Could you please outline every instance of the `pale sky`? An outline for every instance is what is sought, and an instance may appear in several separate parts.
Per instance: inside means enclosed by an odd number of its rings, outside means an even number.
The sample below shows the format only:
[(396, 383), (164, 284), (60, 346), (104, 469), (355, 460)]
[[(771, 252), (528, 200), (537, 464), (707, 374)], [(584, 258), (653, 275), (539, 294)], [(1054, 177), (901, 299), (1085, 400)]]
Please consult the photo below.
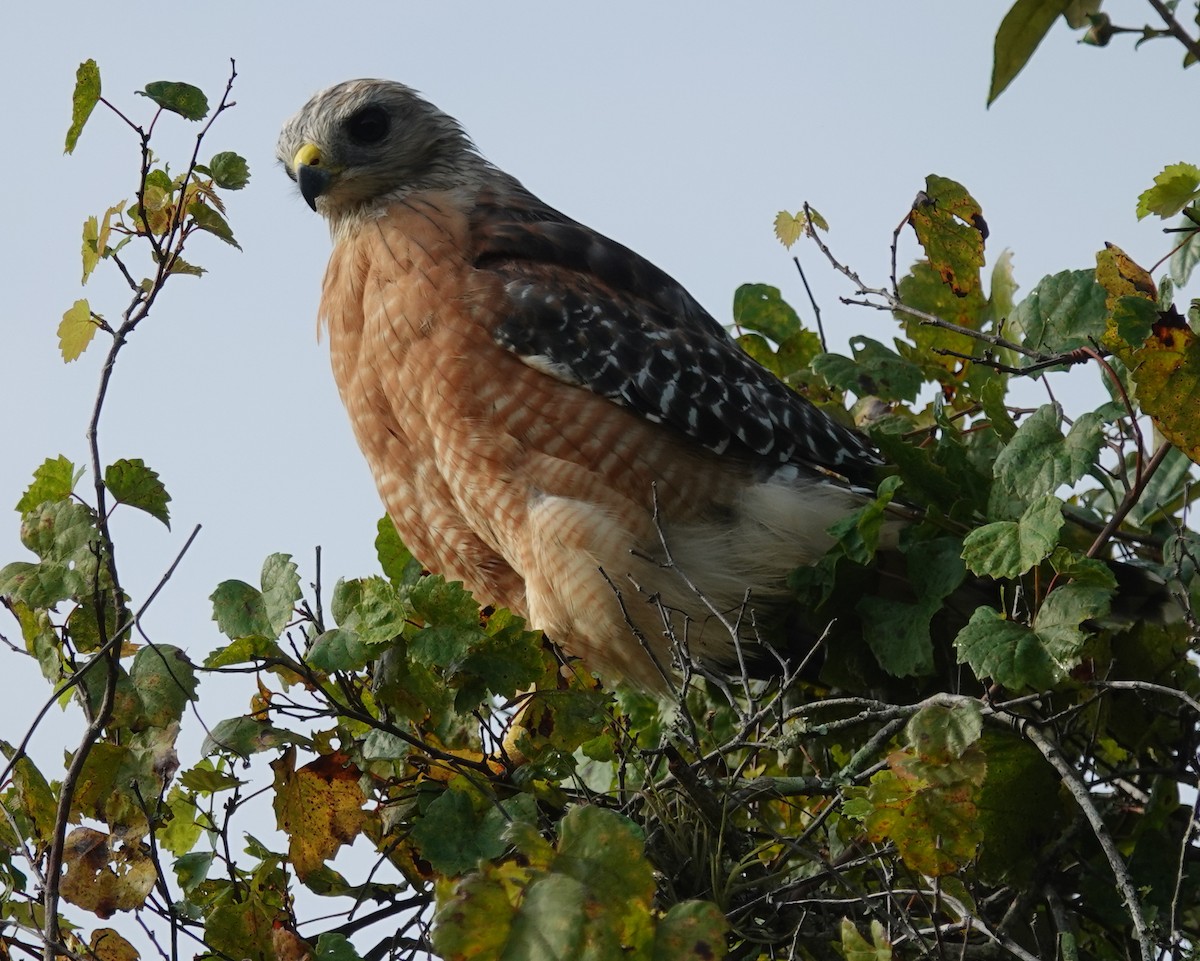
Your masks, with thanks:
[[(256, 580), (266, 554), (292, 552), (310, 581), (314, 545), (324, 548), (324, 582), (374, 572), (372, 542), (381, 507), (333, 386), (325, 348), (315, 341), (315, 310), (330, 238), (272, 159), (277, 129), (314, 91), (353, 76), (389, 77), (414, 86), (462, 122), (483, 153), (553, 205), (638, 251), (678, 278), (723, 323), (740, 282), (770, 282), (809, 319), (803, 287), (771, 228), (776, 211), (812, 203), (832, 225), (828, 241), (869, 283), (885, 284), (891, 233), (930, 172), (962, 181), (981, 204), (991, 230), (987, 263), (1010, 247), (1023, 293), (1045, 273), (1094, 265), (1094, 252), (1112, 240), (1147, 267), (1169, 249), (1158, 222), (1136, 222), (1135, 199), (1166, 163), (1200, 160), (1194, 124), (1196, 69), (1183, 73), (1179, 45), (1161, 41), (1135, 53), (1122, 37), (1105, 51), (1084, 46), (1060, 23), (1010, 89), (985, 110), (994, 33), (1011, 0), (815, 0), (735, 5), (709, 2), (301, 3), (214, 3), (197, 8), (144, 2), (10, 5), (0, 37), (0, 79), (8, 132), (0, 157), (4, 236), (0, 401), (6, 414), (0, 461), (0, 564), (29, 557), (19, 543), (15, 505), (36, 465), (58, 453), (85, 462), (85, 431), (105, 343), (64, 367), (54, 334), (62, 313), (81, 295), (110, 318), (126, 304), (114, 273), (103, 264), (84, 292), (79, 289), (81, 224), (134, 192), (137, 142), (112, 115), (98, 107), (72, 158), (61, 154), (76, 66), (89, 56), (99, 62), (106, 96), (137, 117), (150, 118), (151, 102), (131, 94), (151, 80), (184, 80), (219, 98), (231, 56), (237, 59), (236, 108), (218, 122), (205, 153), (233, 149), (248, 159), (253, 177), (247, 190), (225, 197), (242, 254), (207, 236), (194, 239), (188, 258), (210, 269), (208, 277), (173, 281), (120, 360), (101, 431), (105, 461), (138, 456), (159, 472), (171, 493), (172, 530), (127, 509), (114, 520), (121, 571), (135, 602), (146, 595), (197, 523), (205, 525), (197, 542), (145, 622), (153, 640), (183, 646), (197, 663), (219, 642), (207, 597), (221, 579)], [(858, 332), (889, 340), (888, 318), (836, 302), (850, 288), (801, 247), (834, 350)], [(9, 687), (0, 738), (15, 742), (47, 692), (33, 662), (0, 647), (0, 668)], [(196, 127), (168, 117), (161, 150), (181, 167)], [(1149, 5), (1130, 0), (1106, 5), (1118, 22), (1145, 23)], [(62, 720), (35, 744), (45, 759), (65, 745)], [(211, 723), (244, 707), (249, 687), (205, 715)], [(19, 644), (17, 625), (0, 618), (0, 632)], [(202, 680), (202, 705), (222, 683)]]

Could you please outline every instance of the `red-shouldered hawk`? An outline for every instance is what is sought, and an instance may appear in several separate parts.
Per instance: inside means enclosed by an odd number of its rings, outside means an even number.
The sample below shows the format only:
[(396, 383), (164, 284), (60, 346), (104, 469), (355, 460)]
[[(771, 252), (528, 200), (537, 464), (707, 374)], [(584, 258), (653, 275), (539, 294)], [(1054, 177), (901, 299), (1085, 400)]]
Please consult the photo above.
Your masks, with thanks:
[[(786, 602), (788, 572), (819, 557), (830, 544), (827, 527), (868, 498), (879, 459), (859, 436), (830, 419), (742, 352), (725, 331), (678, 283), (636, 253), (557, 212), (479, 154), (458, 123), (400, 83), (357, 79), (318, 93), (282, 130), (277, 152), (307, 203), (327, 219), (334, 243), (320, 307), (338, 387), (389, 514), (412, 553), (436, 572), (463, 582), (481, 601), (511, 608), (604, 676), (660, 688), (662, 678), (625, 620), (628, 615), (664, 665), (670, 664), (661, 609), (687, 617), (690, 653), (710, 662), (735, 663), (732, 637), (696, 594), (735, 619), (746, 601), (761, 615)], [(605, 575), (623, 592), (625, 613)]]

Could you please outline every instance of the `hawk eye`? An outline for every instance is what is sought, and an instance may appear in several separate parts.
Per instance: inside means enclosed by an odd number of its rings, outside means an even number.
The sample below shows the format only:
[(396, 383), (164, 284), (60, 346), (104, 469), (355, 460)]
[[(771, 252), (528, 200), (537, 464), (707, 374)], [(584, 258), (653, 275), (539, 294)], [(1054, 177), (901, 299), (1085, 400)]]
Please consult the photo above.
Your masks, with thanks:
[(346, 122), (346, 129), (352, 141), (359, 145), (369, 145), (379, 143), (387, 136), (390, 126), (390, 121), (387, 112), (381, 107), (368, 105), (354, 114)]

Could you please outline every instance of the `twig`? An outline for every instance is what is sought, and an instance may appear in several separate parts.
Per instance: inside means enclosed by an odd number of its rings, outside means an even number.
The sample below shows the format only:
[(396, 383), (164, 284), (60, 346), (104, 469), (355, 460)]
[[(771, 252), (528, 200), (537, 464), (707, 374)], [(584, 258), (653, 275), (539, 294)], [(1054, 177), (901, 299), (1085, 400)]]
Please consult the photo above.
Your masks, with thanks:
[(1087, 557), (1094, 558), (1099, 554), (1143, 494), (1150, 479), (1163, 462), (1173, 446), (1170, 442), (1164, 442), (1155, 452), (1143, 470), (1138, 484), (1128, 493), (1086, 553)]
[(827, 353), (828, 349), (819, 306), (814, 296), (798, 257), (794, 255), (793, 261), (800, 276), (814, 313), (818, 335), (822, 350)]
[(1096, 805), (1095, 800), (1073, 766), (1063, 755), (1058, 745), (1045, 736), (1032, 720), (1015, 715), (999, 715), (1037, 748), (1058, 773), (1062, 783), (1073, 797), (1091, 826), (1093, 833), (1105, 856), (1129, 915), (1139, 947), (1142, 961), (1155, 961), (1153, 941), (1131, 876)]
[(1187, 33), (1168, 7), (1162, 0), (1147, 0), (1163, 20), (1169, 33), (1183, 44), (1194, 59), (1200, 60), (1200, 42)]
[[(17, 761), (26, 755), (26, 750), (34, 732), (49, 709), (59, 701), (63, 695), (79, 684), (94, 664), (98, 663), (107, 648), (102, 648), (97, 654), (59, 685), (39, 710), (13, 754), (12, 758), (0, 773), (0, 784), (6, 779)], [(164, 573), (146, 600), (131, 617), (114, 632), (114, 637), (108, 641), (109, 645), (129, 631), (144, 614), (175, 571), (201, 529), (201, 525), (197, 524), (171, 564)]]

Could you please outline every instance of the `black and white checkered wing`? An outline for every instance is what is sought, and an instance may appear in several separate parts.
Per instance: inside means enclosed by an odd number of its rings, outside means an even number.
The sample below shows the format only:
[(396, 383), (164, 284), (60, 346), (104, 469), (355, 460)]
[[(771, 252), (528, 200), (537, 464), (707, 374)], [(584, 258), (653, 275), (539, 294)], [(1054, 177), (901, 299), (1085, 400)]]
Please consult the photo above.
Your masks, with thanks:
[(472, 225), (476, 241), (476, 266), (496, 272), (504, 281), (510, 310), (493, 332), (500, 344), (529, 363), (563, 380), (587, 388), (652, 420), (679, 430), (714, 452), (780, 464), (789, 463), (836, 473), (857, 484), (871, 486), (880, 460), (864, 439), (827, 416), (743, 352), (720, 325), (679, 283), (631, 250), (567, 218), (516, 187), (518, 206), (510, 195), (503, 204), (482, 197)]

